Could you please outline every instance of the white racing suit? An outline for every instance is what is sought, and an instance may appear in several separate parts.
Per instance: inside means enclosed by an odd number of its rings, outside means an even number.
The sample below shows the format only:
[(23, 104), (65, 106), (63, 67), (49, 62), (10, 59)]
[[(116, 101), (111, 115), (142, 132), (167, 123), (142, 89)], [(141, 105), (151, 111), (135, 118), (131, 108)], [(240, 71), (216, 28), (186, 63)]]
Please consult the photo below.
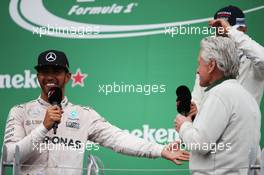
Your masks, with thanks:
[[(149, 142), (129, 134), (114, 126), (109, 123), (91, 108), (71, 104), (65, 97), (61, 104), (63, 111), (61, 123), (58, 126), (57, 133), (55, 136), (52, 129), (49, 131), (44, 127), (43, 122), (47, 108), (50, 104), (40, 98), (24, 104), (13, 107), (10, 111), (6, 126), (4, 142), (7, 147), (7, 161), (12, 162), (14, 157), (15, 145), (20, 146), (21, 160), (21, 164), (30, 165), (21, 167), (22, 174), (29, 175), (39, 175), (43, 174), (48, 175), (55, 175), (59, 174), (68, 175), (77, 175), (82, 173), (82, 164), (84, 156), (84, 151), (87, 147), (87, 142), (91, 141), (123, 154), (141, 157), (154, 158), (160, 157), (163, 146), (158, 144)], [(94, 145), (95, 150), (99, 148), (98, 146)], [(90, 149), (91, 145), (88, 146)]]

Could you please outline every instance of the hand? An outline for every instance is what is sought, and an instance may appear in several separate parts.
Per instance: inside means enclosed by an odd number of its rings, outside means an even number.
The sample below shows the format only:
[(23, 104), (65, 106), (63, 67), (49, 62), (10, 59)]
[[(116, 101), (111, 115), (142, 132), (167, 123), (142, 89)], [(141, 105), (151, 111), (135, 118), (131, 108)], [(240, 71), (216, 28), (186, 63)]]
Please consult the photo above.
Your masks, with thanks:
[(178, 160), (188, 161), (190, 157), (190, 153), (184, 150), (179, 150), (175, 152), (168, 151), (165, 147), (162, 151), (161, 156), (162, 154), (162, 157), (173, 162), (178, 165), (182, 164), (182, 162)]
[(216, 19), (214, 20), (210, 20), (209, 22), (209, 26), (216, 27), (217, 29), (217, 35), (224, 36), (226, 36), (227, 35), (229, 30), (231, 27), (231, 26), (227, 20), (223, 19)]
[(179, 132), (180, 129), (182, 124), (187, 121), (192, 122), (192, 118), (191, 115), (193, 114), (188, 115), (187, 117), (180, 114), (179, 113), (174, 121), (174, 126), (177, 132)]
[(190, 111), (188, 114), (188, 116), (190, 116), (192, 120), (193, 121), (195, 117), (198, 112), (198, 110), (196, 104), (193, 102), (191, 102)]
[(54, 123), (55, 122), (56, 122), (60, 123), (61, 121), (62, 113), (64, 112), (59, 108), (61, 107), (59, 107), (55, 105), (56, 106), (51, 106), (47, 108), (49, 109), (47, 109), (43, 123), (45, 127), (49, 130), (51, 129)]
[(168, 151), (173, 152), (180, 150), (181, 143), (182, 142), (178, 140), (174, 142), (169, 143), (171, 144), (166, 145), (166, 147), (165, 147)]

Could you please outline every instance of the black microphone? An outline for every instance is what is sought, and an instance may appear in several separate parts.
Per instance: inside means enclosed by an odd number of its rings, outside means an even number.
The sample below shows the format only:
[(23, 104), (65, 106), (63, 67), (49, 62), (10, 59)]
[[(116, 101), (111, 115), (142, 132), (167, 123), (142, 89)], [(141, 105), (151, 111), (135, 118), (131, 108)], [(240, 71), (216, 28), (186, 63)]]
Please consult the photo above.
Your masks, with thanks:
[(176, 90), (176, 92), (177, 100), (176, 98), (177, 111), (181, 114), (185, 116), (187, 116), (190, 111), (191, 101), (192, 98), (191, 93), (188, 87), (184, 85), (179, 86)]
[[(48, 100), (51, 105), (56, 105), (60, 107), (61, 109), (62, 94), (62, 90), (58, 87), (53, 87), (49, 90), (48, 95)], [(54, 134), (56, 134), (58, 126), (59, 123), (57, 122), (55, 122), (52, 127), (54, 132)]]

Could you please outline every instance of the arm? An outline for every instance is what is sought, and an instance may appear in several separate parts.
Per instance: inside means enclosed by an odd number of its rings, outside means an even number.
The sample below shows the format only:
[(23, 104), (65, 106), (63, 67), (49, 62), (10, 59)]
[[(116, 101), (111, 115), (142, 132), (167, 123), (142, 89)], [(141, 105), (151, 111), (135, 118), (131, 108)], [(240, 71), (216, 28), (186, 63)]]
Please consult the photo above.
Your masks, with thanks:
[(224, 31), (236, 44), (239, 49), (243, 51), (243, 54), (245, 54), (247, 58), (251, 60), (253, 64), (255, 69), (259, 75), (263, 75), (264, 71), (264, 48), (259, 44), (255, 41), (250, 38), (249, 36), (242, 32), (237, 30), (236, 28), (230, 26), (230, 25), (226, 20), (222, 19), (215, 19), (217, 20), (213, 20), (209, 21), (209, 25), (212, 26), (216, 26), (220, 24), (224, 29)]
[(18, 145), (20, 149), (21, 157), (21, 163), (25, 162), (25, 161), (33, 155), (38, 153), (40, 151), (38, 151), (36, 146), (40, 143), (41, 143), (43, 138), (44, 138), (46, 133), (48, 132), (44, 125), (42, 124), (36, 128), (28, 135), (26, 135), (23, 124), (24, 107), (22, 106), (15, 106), (10, 110), (6, 126), (4, 141), (4, 145), (5, 143), (7, 147), (7, 162), (12, 162), (14, 157), (15, 150), (15, 146)]
[(142, 157), (154, 158), (161, 157), (161, 153), (164, 147), (164, 146), (160, 145), (156, 143), (150, 142), (147, 141), (132, 135), (112, 125), (103, 118), (98, 115), (95, 111), (92, 111), (95, 118), (93, 122), (89, 128), (89, 132), (90, 134), (88, 139), (92, 141), (96, 142), (103, 146), (111, 149), (115, 151), (123, 154), (135, 156)]
[[(200, 152), (198, 153), (205, 154), (211, 150), (196, 149), (195, 145), (200, 145), (201, 147), (206, 144), (208, 146), (213, 143), (216, 143), (219, 138), (224, 131), (228, 123), (229, 119), (229, 115), (228, 110), (221, 99), (217, 96), (212, 94), (206, 100), (196, 118), (193, 124), (190, 119), (181, 116), (177, 117), (176, 122), (179, 128), (179, 134), (183, 141), (187, 146), (190, 150)], [(184, 120), (180, 124), (180, 120)]]
[(124, 154), (133, 156), (142, 157), (153, 158), (162, 157), (175, 163), (176, 164), (181, 164), (180, 160), (189, 160), (189, 152), (182, 150), (171, 151), (167, 148), (165, 146), (150, 142), (132, 135), (112, 125), (100, 116), (94, 110), (93, 113), (94, 120), (89, 128), (89, 132), (90, 134), (88, 139), (92, 141), (96, 142), (103, 146), (111, 149), (117, 152)]
[(243, 51), (247, 58), (251, 60), (256, 70), (262, 74), (263, 76), (264, 70), (264, 48), (259, 44), (255, 41), (250, 38), (249, 36), (242, 32), (234, 28), (230, 28), (230, 29), (228, 32), (228, 36), (236, 43), (238, 48)]

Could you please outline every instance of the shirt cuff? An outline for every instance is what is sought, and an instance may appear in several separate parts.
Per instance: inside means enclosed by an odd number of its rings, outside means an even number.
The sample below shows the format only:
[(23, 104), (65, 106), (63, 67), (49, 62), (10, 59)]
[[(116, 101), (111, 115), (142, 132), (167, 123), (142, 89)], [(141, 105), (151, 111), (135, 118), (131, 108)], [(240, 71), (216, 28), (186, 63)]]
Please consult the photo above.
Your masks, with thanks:
[(42, 140), (48, 132), (48, 130), (43, 124), (43, 123), (41, 124), (37, 127), (36, 128), (33, 132), (32, 130), (32, 137), (33, 141), (38, 141), (36, 142), (42, 141)]
[(240, 36), (244, 34), (244, 33), (238, 30), (233, 26), (234, 27), (231, 27), (228, 31), (228, 35), (232, 40), (236, 41), (242, 37)]
[(159, 157), (163, 156), (161, 154), (163, 150), (166, 145), (162, 145), (158, 144), (154, 147), (154, 151), (152, 155), (153, 158)]
[(192, 127), (193, 123), (192, 125), (192, 122), (189, 121), (185, 121), (181, 126), (179, 132), (180, 139), (181, 137), (183, 140), (183, 136), (185, 132), (185, 131)]

